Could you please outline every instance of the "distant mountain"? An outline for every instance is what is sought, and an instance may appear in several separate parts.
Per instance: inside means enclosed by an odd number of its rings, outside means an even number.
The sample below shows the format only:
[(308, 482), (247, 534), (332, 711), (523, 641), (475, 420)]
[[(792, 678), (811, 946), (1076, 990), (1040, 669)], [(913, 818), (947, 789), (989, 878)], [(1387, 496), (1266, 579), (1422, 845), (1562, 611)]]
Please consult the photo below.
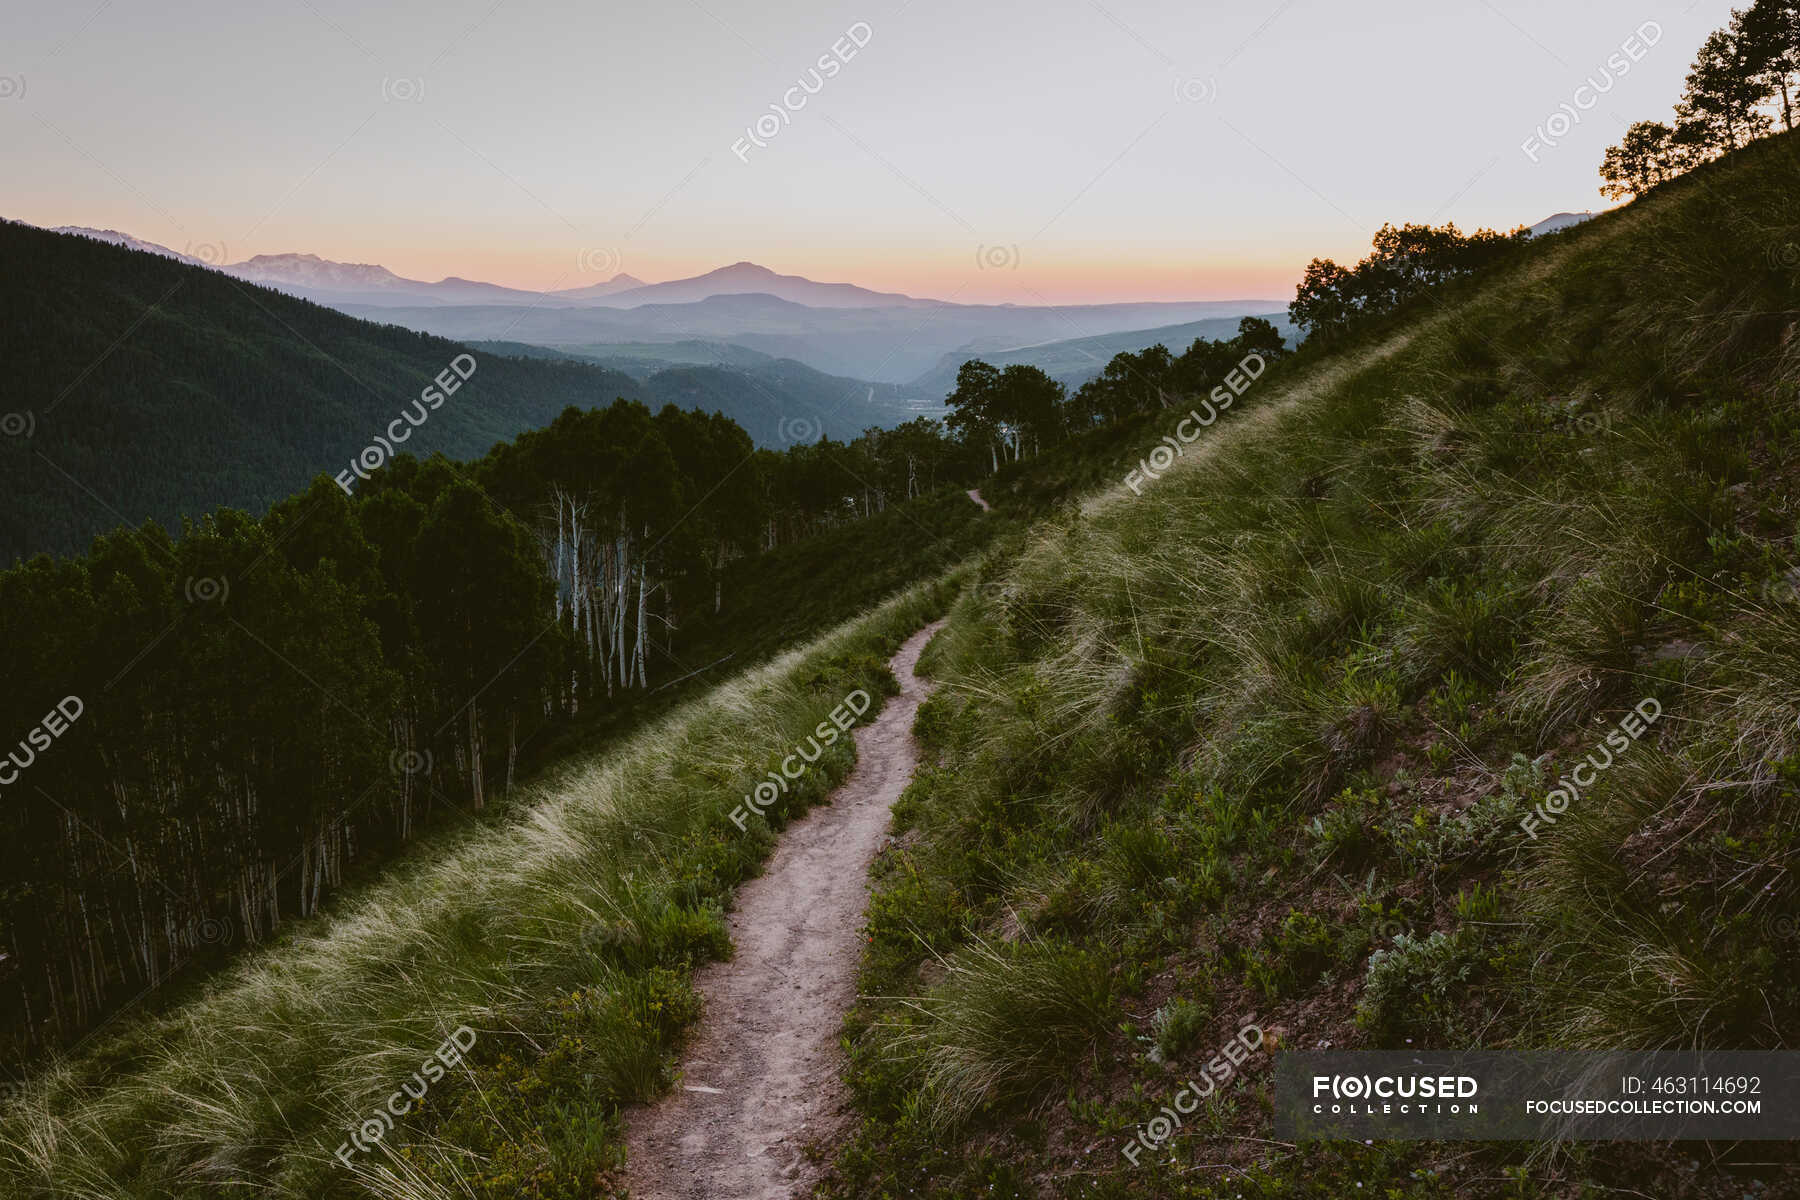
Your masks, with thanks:
[[(1161, 343), (1177, 356), (1199, 338), (1225, 341), (1237, 335), (1240, 318), (1211, 318), (1195, 322), (1010, 348), (964, 347), (946, 354), (933, 369), (911, 381), (913, 389), (941, 398), (954, 389), (956, 374), (965, 361), (976, 357), (998, 367), (1019, 364), (1036, 366), (1072, 389), (1098, 375), (1114, 355), (1124, 352), (1134, 353)], [(1291, 344), (1298, 341), (1298, 332), (1283, 311), (1256, 314), (1271, 322)]]
[(926, 316), (915, 307), (815, 308), (768, 294), (726, 294), (686, 303), (642, 304), (635, 307), (507, 305), (384, 307), (346, 304), (343, 311), (464, 341), (503, 339), (548, 346), (596, 358), (607, 358), (609, 346), (628, 345), (640, 356), (654, 356), (654, 343), (726, 342), (777, 358), (793, 359), (825, 374), (896, 384), (908, 383), (937, 367), (944, 356), (973, 348), (1004, 349), (1202, 321), (1283, 312), (1285, 303), (1276, 299), (1045, 307), (1002, 305), (947, 305)]
[[(877, 292), (847, 283), (822, 283), (794, 275), (783, 275), (753, 263), (741, 262), (690, 278), (651, 284), (623, 272), (602, 283), (541, 293), (455, 277), (429, 282), (405, 278), (378, 264), (341, 263), (303, 252), (258, 256), (219, 268), (231, 275), (332, 306), (441, 304), (448, 305), (524, 303), (562, 305), (602, 304), (607, 307), (634, 307), (645, 304), (691, 303), (716, 297), (756, 293), (819, 308), (920, 307), (939, 303), (894, 293)], [(181, 258), (172, 251), (113, 232), (90, 231), (92, 236)]]
[(742, 262), (687, 279), (651, 284), (624, 273), (602, 283), (541, 293), (453, 277), (432, 283), (404, 278), (379, 265), (339, 263), (310, 254), (259, 255), (223, 268), (229, 274), (336, 307), (355, 305), (454, 305), (527, 303), (540, 306), (602, 305), (611, 308), (628, 308), (648, 304), (690, 303), (725, 296), (760, 294), (817, 308), (917, 307), (937, 304), (895, 293), (880, 293), (845, 283), (821, 283)]
[(780, 449), (798, 442), (815, 442), (823, 435), (845, 442), (873, 426), (888, 428), (918, 416), (940, 417), (943, 407), (895, 387), (824, 375), (792, 360), (779, 360), (747, 371), (705, 366), (672, 367), (651, 376), (646, 385), (656, 404), (672, 404), (685, 409), (724, 413), (746, 429), (758, 445)]
[[(259, 512), (318, 477), (343, 472), (466, 350), (464, 344), (384, 324), (373, 324), (159, 253), (0, 221), (0, 312), (0, 353), (14, 372), (0, 407), (0, 478), (7, 480), (7, 504), (0, 508), (0, 567), (39, 551), (73, 552), (99, 531), (152, 518), (173, 530), (186, 518), (227, 505)], [(409, 433), (404, 452), (469, 459), (528, 429), (544, 426), (566, 407), (602, 407), (618, 397), (723, 410), (767, 446), (782, 446), (820, 420), (833, 435), (904, 419), (906, 409), (857, 380), (800, 383), (721, 372), (712, 379), (641, 382), (628, 375), (586, 363), (514, 357), (479, 351), (467, 382)]]
[(410, 285), (423, 287), (428, 285), (403, 279), (384, 267), (371, 264), (349, 264), (330, 261), (308, 254), (289, 253), (274, 255), (258, 255), (245, 261), (223, 267), (228, 274), (266, 285), (286, 285), (324, 289), (376, 291), (400, 290)]
[[(542, 304), (547, 298), (559, 303), (560, 293), (544, 294), (450, 276), (434, 283), (404, 278), (377, 264), (344, 264), (310, 254), (261, 255), (220, 268), (227, 274), (334, 307), (353, 305), (393, 305)], [(620, 290), (641, 286), (641, 280), (621, 274), (596, 288)]]
[(208, 266), (204, 261), (153, 242), (148, 242), (118, 231), (96, 229), (78, 226), (61, 226), (48, 231), (57, 233), (84, 237), (121, 247), (162, 256), (195, 266)]
[(623, 291), (645, 286), (645, 281), (630, 275), (621, 273), (604, 282), (573, 289), (563, 289), (549, 294), (561, 301), (576, 302), (601, 298)]
[(768, 268), (748, 262), (739, 262), (695, 277), (642, 286), (605, 297), (608, 307), (627, 307), (652, 303), (690, 303), (720, 296), (751, 294), (766, 295), (814, 308), (901, 308), (938, 306), (940, 301), (913, 298), (902, 294), (877, 292), (847, 283), (821, 283), (799, 276), (779, 274)]
[(715, 366), (740, 369), (775, 361), (772, 356), (728, 342), (696, 339), (678, 341), (607, 344), (594, 347), (592, 354), (579, 349), (554, 348), (513, 341), (470, 341), (469, 346), (525, 357), (563, 357), (597, 364), (646, 380), (660, 371), (682, 366)]
[(1529, 233), (1534, 237), (1556, 232), (1579, 225), (1593, 218), (1597, 214), (1590, 212), (1573, 213), (1563, 212), (1551, 216), (1529, 228)]

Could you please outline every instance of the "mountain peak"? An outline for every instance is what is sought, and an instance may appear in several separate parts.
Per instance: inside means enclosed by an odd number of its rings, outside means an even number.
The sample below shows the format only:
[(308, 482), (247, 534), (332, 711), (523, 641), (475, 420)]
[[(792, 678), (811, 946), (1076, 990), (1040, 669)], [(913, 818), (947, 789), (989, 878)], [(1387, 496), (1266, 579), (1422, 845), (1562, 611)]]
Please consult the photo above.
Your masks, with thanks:
[(48, 230), (55, 233), (85, 237), (113, 245), (170, 258), (190, 265), (203, 266), (209, 265), (199, 259), (156, 243), (150, 242), (116, 230), (76, 226), (60, 226)]
[(1596, 214), (1590, 211), (1581, 212), (1559, 212), (1529, 227), (1530, 234), (1535, 237), (1573, 227), (1593, 218)]
[(809, 307), (830, 308), (906, 307), (934, 305), (935, 301), (919, 300), (902, 294), (877, 292), (847, 283), (826, 283), (795, 275), (783, 274), (757, 263), (741, 260), (694, 277), (617, 291), (606, 298), (607, 304), (631, 306), (658, 303), (690, 303), (722, 296), (755, 295)]
[(259, 283), (295, 286), (326, 287), (390, 287), (411, 283), (378, 264), (336, 262), (308, 253), (289, 252), (280, 254), (259, 255), (224, 268), (228, 273)]

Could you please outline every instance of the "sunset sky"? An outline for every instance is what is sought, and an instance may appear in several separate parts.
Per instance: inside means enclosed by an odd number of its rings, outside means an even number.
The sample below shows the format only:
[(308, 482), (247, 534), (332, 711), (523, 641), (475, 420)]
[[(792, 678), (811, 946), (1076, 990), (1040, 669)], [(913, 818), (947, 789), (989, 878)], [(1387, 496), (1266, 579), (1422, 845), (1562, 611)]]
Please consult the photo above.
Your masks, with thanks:
[[(1509, 228), (1564, 210), (1599, 208), (1596, 166), (1630, 120), (1667, 117), (1696, 45), (1730, 15), (1727, 0), (1381, 0), (1349, 5), (1331, 0), (1010, 0), (832, 4), (802, 0), (677, 0), (634, 6), (521, 0), (182, 2), (147, 5), (75, 0), (67, 5), (10, 5), (0, 60), (0, 152), (8, 166), (0, 217), (117, 229), (205, 257), (303, 251), (432, 280), (451, 274), (533, 289), (591, 284), (619, 269), (653, 282), (748, 259), (784, 272), (972, 303), (1287, 297), (1309, 257), (1358, 258), (1381, 222), (1414, 220)], [(1649, 21), (1661, 36), (1566, 137), (1529, 155), (1520, 147), (1590, 78), (1607, 85), (1607, 61)], [(762, 147), (739, 143), (785, 94), (805, 101)], [(811, 95), (790, 91), (836, 44), (855, 53)]]

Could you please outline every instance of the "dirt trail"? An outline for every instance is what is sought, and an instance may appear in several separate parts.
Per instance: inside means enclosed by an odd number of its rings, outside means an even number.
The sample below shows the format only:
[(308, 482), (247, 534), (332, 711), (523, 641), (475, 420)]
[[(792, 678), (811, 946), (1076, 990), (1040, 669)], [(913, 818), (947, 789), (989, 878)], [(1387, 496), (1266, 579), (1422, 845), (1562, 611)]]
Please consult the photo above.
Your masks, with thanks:
[(842, 1053), (837, 1041), (843, 1015), (854, 1002), (861, 924), (868, 898), (867, 869), (889, 824), (889, 810), (911, 778), (919, 757), (911, 731), (916, 710), (931, 688), (913, 674), (921, 652), (941, 620), (911, 636), (889, 663), (903, 691), (888, 702), (874, 722), (855, 731), (858, 763), (831, 799), (785, 830), (764, 874), (740, 887), (730, 924), (736, 957), (701, 969), (695, 982), (706, 1001), (706, 1013), (684, 1058), (682, 1087), (665, 1100), (628, 1116), (630, 1195), (648, 1200), (779, 1200), (808, 1194), (820, 1168), (802, 1157), (806, 1143), (836, 1134), (849, 1123), (840, 1081)]

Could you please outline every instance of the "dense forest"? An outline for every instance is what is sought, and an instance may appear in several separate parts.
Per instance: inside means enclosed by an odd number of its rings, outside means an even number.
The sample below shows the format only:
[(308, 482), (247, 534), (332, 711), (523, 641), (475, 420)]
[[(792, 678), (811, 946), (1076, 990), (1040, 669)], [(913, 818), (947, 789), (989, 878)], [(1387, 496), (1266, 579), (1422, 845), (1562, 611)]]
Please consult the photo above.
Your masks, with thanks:
[(1006, 463), (1206, 386), (1249, 349), (1284, 353), (1274, 327), (1252, 317), (1235, 340), (1123, 355), (1073, 396), (1035, 368), (966, 366), (949, 428), (923, 419), (842, 442), (823, 438), (780, 452), (763, 450), (730, 418), (619, 400), (604, 408), (574, 407), (473, 462), (400, 454), (318, 479), (259, 518), (229, 508), (185, 524), (178, 538), (153, 521), (104, 534), (79, 558), (36, 557), (0, 575), (0, 640), (14, 648), (0, 705), (0, 728), (20, 733), (0, 774), (0, 864), (0, 1009), (15, 1036), (8, 1057), (65, 1042), (186, 966), (265, 939), (287, 918), (314, 913), (356, 862), (391, 853), (448, 810), (477, 811), (518, 776), (522, 746), (551, 741), (572, 721), (630, 705), (691, 669), (686, 634), (730, 607), (733, 564), (796, 547), (949, 486), (965, 487)]
[(472, 460), (504, 440), (545, 425), (567, 407), (600, 408), (619, 398), (727, 413), (764, 445), (787, 445), (828, 433), (840, 438), (895, 418), (890, 388), (872, 405), (862, 384), (774, 361), (751, 373), (712, 369), (665, 372), (648, 382), (589, 362), (493, 353), (391, 325), (378, 325), (201, 267), (84, 238), (0, 220), (0, 347), (11, 369), (7, 397), (0, 405), (0, 478), (7, 480), (8, 502), (0, 511), (0, 566), (41, 551), (77, 553), (101, 530), (150, 518), (174, 532), (186, 518), (225, 504), (260, 514), (317, 475), (342, 470), (460, 354), (477, 360), (471, 376), (407, 434), (406, 451)]
[(189, 525), (178, 540), (153, 523), (100, 536), (87, 556), (65, 561), (42, 556), (0, 575), (0, 637), (12, 648), (0, 722), (21, 734), (0, 781), (5, 796), (4, 903), (8, 1025), (28, 1041), (60, 1041), (88, 1026), (121, 993), (147, 987), (222, 943), (259, 942), (287, 916), (312, 913), (357, 856), (403, 844), (428, 816), (448, 805), (480, 810), (492, 789), (511, 786), (522, 744), (554, 723), (638, 696), (671, 677), (683, 618), (723, 606), (725, 569), (733, 560), (819, 533), (936, 485), (953, 466), (919, 448), (954, 449), (913, 429), (870, 435), (853, 449), (825, 441), (784, 455), (755, 451), (746, 432), (725, 418), (619, 401), (602, 410), (575, 409), (472, 465), (400, 457), (350, 491), (324, 477), (259, 520), (229, 509)]

